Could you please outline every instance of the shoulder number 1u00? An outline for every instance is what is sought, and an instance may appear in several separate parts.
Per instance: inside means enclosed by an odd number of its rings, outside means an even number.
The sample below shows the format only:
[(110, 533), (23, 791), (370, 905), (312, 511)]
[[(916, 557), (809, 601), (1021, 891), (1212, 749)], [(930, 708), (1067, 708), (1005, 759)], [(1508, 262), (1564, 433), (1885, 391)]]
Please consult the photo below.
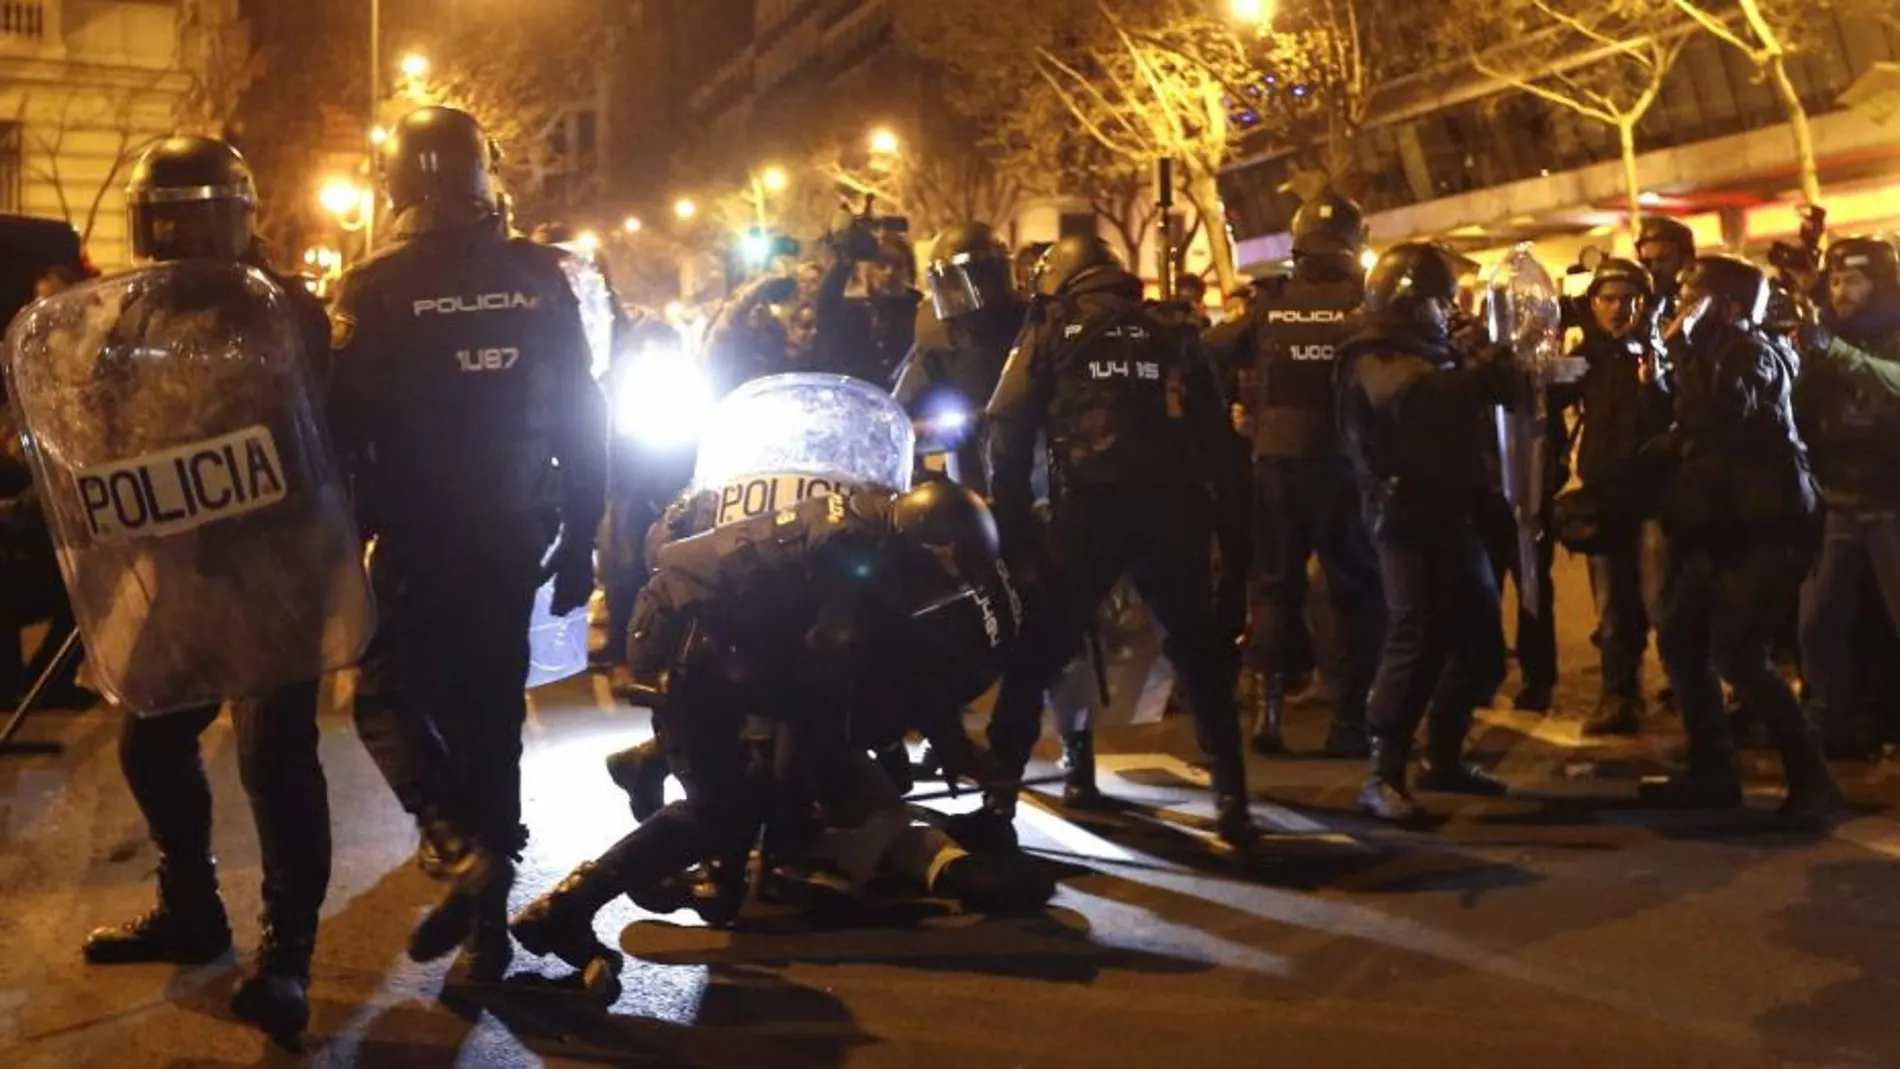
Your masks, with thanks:
[(456, 351), (456, 359), (462, 372), (483, 372), (504, 370), (514, 367), (520, 356), (518, 348), (499, 348), (464, 349)]

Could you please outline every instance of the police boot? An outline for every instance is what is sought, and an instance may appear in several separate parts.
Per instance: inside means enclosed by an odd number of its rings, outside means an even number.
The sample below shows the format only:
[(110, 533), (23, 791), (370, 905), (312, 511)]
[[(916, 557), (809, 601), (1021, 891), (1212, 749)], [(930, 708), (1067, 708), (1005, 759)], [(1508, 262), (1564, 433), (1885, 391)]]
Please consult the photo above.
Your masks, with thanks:
[(1369, 777), (1360, 794), (1358, 804), (1362, 811), (1376, 818), (1395, 823), (1404, 823), (1418, 820), (1423, 815), (1407, 785), (1407, 749), (1394, 739), (1375, 737), (1371, 741), (1371, 768)]
[(1586, 737), (1621, 736), (1634, 736), (1640, 733), (1643, 701), (1639, 695), (1603, 693), (1593, 713), (1583, 721), (1579, 732)]
[(1055, 882), (1040, 871), (1021, 863), (987, 861), (965, 854), (947, 863), (929, 885), (933, 894), (954, 898), (971, 911), (990, 916), (1027, 916), (1041, 912), (1055, 893)]
[(1102, 804), (1103, 798), (1096, 784), (1095, 761), (1091, 731), (1084, 730), (1064, 733), (1062, 740), (1065, 775), (1062, 802), (1065, 807), (1077, 809), (1095, 808)]
[(624, 891), (620, 880), (591, 861), (578, 867), (549, 892), (528, 905), (511, 922), (509, 928), (524, 950), (537, 955), (554, 956), (579, 972), (588, 990), (603, 1001), (610, 1002), (619, 996), (622, 955), (601, 943), (592, 928), (594, 917), (601, 908)]
[(512, 861), (485, 846), (476, 845), (465, 854), (452, 873), (450, 883), (442, 898), (419, 922), (409, 941), (408, 953), (412, 960), (419, 962), (433, 961), (450, 953), (474, 934), (478, 917), (493, 901), (499, 886), (505, 915), (505, 894), (513, 879)]
[(462, 980), (472, 984), (497, 984), (505, 978), (514, 958), (514, 949), (509, 930), (504, 889), (499, 900), (490, 900), (479, 905), (471, 925), (470, 934), (463, 944), (464, 952), (460, 962)]
[(1250, 745), (1254, 753), (1262, 755), (1278, 755), (1286, 752), (1283, 736), (1283, 718), (1285, 699), (1284, 678), (1280, 672), (1250, 672), (1253, 679), (1251, 698), (1254, 725)]
[(1550, 683), (1526, 681), (1513, 698), (1513, 708), (1518, 711), (1547, 713), (1551, 710), (1554, 700), (1553, 687)]
[(447, 820), (439, 815), (425, 814), (419, 824), (420, 835), (415, 855), (417, 867), (432, 879), (440, 881), (452, 880), (467, 860), (470, 849), (469, 841), (457, 832)]
[(1491, 797), (1501, 796), (1509, 792), (1505, 783), (1464, 759), (1463, 750), (1471, 719), (1469, 711), (1462, 716), (1446, 716), (1435, 710), (1430, 714), (1427, 762), (1416, 783), (1419, 789), (1436, 792)]
[(256, 1026), (269, 1037), (285, 1045), (293, 1045), (308, 1027), (309, 1015), (307, 991), (315, 938), (315, 915), (306, 923), (281, 923), (265, 917), (261, 945), (253, 968), (232, 994), (231, 1009), (235, 1016)]
[(1365, 723), (1346, 720), (1335, 720), (1329, 728), (1323, 751), (1325, 757), (1348, 759), (1365, 759), (1371, 755), (1371, 745)]
[(644, 823), (664, 807), (664, 786), (669, 770), (666, 758), (654, 741), (650, 741), (610, 755), (606, 760), (606, 767), (611, 780), (627, 794), (635, 823)]
[(1838, 814), (1844, 800), (1832, 777), (1821, 751), (1812, 738), (1803, 738), (1804, 745), (1784, 751), (1783, 763), (1789, 790), (1776, 812), (1776, 821), (1794, 830), (1810, 832), (1824, 832)]
[(1212, 786), (1215, 797), (1216, 833), (1220, 840), (1229, 846), (1242, 851), (1250, 849), (1256, 844), (1261, 834), (1251, 815), (1247, 790), (1244, 764), (1237, 754), (1233, 759), (1214, 761), (1211, 771)]
[(206, 855), (186, 863), (174, 858), (162, 858), (158, 870), (158, 896), (155, 909), (123, 925), (95, 929), (86, 940), (83, 947), (85, 959), (94, 964), (174, 963), (184, 965), (202, 965), (222, 957), (231, 947), (231, 933), (227, 915), (219, 897), (213, 859)]

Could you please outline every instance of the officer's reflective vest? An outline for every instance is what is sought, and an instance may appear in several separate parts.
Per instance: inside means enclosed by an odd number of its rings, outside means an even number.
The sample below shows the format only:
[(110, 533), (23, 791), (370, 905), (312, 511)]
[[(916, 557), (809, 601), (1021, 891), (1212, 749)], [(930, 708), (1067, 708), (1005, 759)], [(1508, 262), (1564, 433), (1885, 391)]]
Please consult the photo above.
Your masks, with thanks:
[(1291, 281), (1277, 293), (1264, 295), (1257, 305), (1259, 347), (1252, 403), (1255, 457), (1334, 457), (1341, 452), (1336, 427), (1335, 350), (1350, 334), (1346, 321), (1362, 300), (1362, 287), (1355, 281), (1324, 283)]

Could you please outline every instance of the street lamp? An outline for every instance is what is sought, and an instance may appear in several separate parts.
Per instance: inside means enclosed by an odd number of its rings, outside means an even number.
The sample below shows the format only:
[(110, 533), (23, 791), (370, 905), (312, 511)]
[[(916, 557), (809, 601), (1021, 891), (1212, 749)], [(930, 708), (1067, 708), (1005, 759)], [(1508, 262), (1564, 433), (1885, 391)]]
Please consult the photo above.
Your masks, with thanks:
[(590, 257), (598, 251), (601, 242), (598, 233), (592, 230), (586, 230), (579, 233), (575, 239), (575, 243), (583, 253)]
[(1276, 0), (1229, 0), (1229, 8), (1231, 16), (1238, 21), (1254, 26), (1263, 31), (1270, 26), (1276, 13), (1277, 4)]
[(760, 177), (761, 182), (765, 190), (773, 193), (782, 192), (789, 185), (789, 176), (783, 168), (776, 166), (770, 166), (763, 171)]
[(642, 221), (636, 216), (629, 215), (623, 220), (622, 229), (625, 233), (630, 235), (639, 233), (643, 228)]
[(429, 60), (420, 53), (411, 52), (402, 57), (399, 69), (404, 76), (413, 79), (419, 79), (427, 75), (430, 68)]
[(900, 141), (896, 133), (888, 128), (879, 127), (870, 134), (869, 146), (872, 154), (878, 156), (893, 156), (899, 153), (900, 147)]
[(389, 132), (385, 127), (379, 125), (373, 128), (370, 133), (370, 141), (373, 146), (381, 147), (388, 140)]
[(360, 188), (347, 178), (335, 177), (328, 180), (319, 191), (319, 202), (325, 211), (336, 217), (341, 221), (359, 205), (360, 197)]
[(675, 201), (673, 208), (676, 218), (682, 221), (689, 221), (696, 216), (698, 209), (696, 204), (692, 199), (683, 197)]

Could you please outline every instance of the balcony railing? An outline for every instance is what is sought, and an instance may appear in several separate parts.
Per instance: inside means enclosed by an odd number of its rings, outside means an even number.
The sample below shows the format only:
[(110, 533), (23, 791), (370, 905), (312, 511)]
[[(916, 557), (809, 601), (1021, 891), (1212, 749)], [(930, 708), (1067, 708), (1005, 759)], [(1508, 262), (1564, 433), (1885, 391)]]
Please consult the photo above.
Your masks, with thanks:
[(41, 0), (0, 0), (0, 39), (8, 38), (35, 41), (43, 40), (46, 36), (47, 20), (47, 4)]

